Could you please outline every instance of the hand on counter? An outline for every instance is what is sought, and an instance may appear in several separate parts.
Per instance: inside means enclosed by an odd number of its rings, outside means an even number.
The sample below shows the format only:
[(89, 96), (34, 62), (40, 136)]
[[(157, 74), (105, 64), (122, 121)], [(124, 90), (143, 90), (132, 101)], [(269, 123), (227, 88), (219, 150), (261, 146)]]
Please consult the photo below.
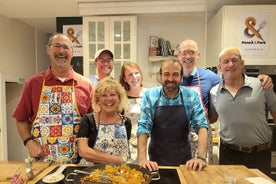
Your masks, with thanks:
[(207, 162), (199, 158), (194, 158), (186, 162), (186, 169), (196, 171), (196, 170), (201, 171), (207, 164), (205, 163)]
[(139, 161), (139, 163), (138, 164), (143, 167), (149, 170), (150, 171), (157, 171), (158, 169), (158, 164), (156, 162), (147, 160), (148, 159), (146, 159)]

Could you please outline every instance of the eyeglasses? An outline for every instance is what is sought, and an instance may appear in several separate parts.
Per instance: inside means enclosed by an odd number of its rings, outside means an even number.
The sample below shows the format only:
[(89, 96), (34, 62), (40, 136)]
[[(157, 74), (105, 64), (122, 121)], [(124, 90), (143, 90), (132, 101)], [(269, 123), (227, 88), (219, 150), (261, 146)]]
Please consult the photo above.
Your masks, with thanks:
[(50, 44), (49, 46), (53, 47), (53, 48), (58, 50), (61, 49), (68, 51), (73, 49), (73, 48), (67, 45), (63, 45), (56, 43), (54, 44)]
[(179, 55), (180, 54), (183, 56), (188, 56), (186, 55), (194, 56), (197, 52), (198, 54), (198, 51), (190, 50), (186, 50), (182, 51), (179, 51)]
[(97, 62), (101, 63), (99, 64), (104, 64), (105, 63), (109, 64), (113, 63), (113, 59), (112, 58), (108, 58), (104, 59), (105, 58), (101, 58), (97, 59)]

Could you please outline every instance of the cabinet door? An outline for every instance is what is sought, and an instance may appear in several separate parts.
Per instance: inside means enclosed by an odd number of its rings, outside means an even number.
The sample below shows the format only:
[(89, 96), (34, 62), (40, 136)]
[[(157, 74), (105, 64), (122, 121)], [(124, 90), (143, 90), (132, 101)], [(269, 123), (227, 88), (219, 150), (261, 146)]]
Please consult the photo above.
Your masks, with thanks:
[(136, 16), (112, 16), (108, 17), (85, 17), (83, 22), (84, 26), (84, 75), (87, 76), (97, 73), (96, 72), (94, 64), (93, 65), (95, 52), (99, 49), (105, 48), (109, 49), (113, 52), (114, 56), (114, 67), (113, 71), (111, 75), (116, 79), (119, 79), (120, 72), (122, 64), (127, 61), (136, 61), (136, 56), (137, 30), (137, 20)]
[(120, 71), (122, 66), (124, 62), (131, 61), (137, 62), (136, 61), (136, 56), (137, 30), (136, 32), (137, 26), (137, 20), (135, 16), (117, 16), (115, 17), (110, 17), (110, 47), (113, 51), (114, 55), (114, 60), (115, 62), (113, 72), (113, 76), (115, 79), (119, 79)]
[(109, 46), (109, 18), (107, 17), (84, 17), (83, 20), (83, 57), (84, 63), (83, 61), (84, 72), (84, 76), (88, 77), (89, 76), (93, 74), (96, 74), (96, 70), (94, 64), (94, 57), (97, 50), (104, 48), (108, 48)]

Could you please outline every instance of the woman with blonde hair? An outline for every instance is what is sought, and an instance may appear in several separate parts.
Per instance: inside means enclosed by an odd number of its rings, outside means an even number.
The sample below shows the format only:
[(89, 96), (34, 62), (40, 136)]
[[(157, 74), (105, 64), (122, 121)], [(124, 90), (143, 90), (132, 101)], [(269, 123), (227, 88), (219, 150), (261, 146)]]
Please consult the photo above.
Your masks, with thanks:
[(127, 108), (127, 98), (126, 93), (124, 89), (121, 84), (110, 77), (107, 77), (100, 81), (95, 88), (92, 103), (93, 108), (95, 112), (87, 114), (82, 118), (77, 138), (78, 138), (78, 152), (80, 157), (82, 157), (80, 164), (103, 163), (122, 163), (127, 162), (130, 156), (128, 142), (130, 138), (131, 128), (131, 121), (127, 118), (122, 115), (123, 110)]

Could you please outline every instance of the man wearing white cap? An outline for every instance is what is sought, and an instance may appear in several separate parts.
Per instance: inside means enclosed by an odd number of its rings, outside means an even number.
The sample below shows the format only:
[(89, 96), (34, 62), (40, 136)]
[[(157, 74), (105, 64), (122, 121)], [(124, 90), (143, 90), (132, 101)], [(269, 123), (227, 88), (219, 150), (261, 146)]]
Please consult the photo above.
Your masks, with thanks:
[(97, 72), (96, 70), (96, 75), (92, 75), (87, 78), (91, 81), (91, 82), (94, 88), (100, 80), (108, 76), (109, 76), (113, 69), (114, 63), (113, 57), (113, 53), (110, 50), (106, 49), (101, 49), (96, 52), (95, 57), (94, 65), (95, 65)]

